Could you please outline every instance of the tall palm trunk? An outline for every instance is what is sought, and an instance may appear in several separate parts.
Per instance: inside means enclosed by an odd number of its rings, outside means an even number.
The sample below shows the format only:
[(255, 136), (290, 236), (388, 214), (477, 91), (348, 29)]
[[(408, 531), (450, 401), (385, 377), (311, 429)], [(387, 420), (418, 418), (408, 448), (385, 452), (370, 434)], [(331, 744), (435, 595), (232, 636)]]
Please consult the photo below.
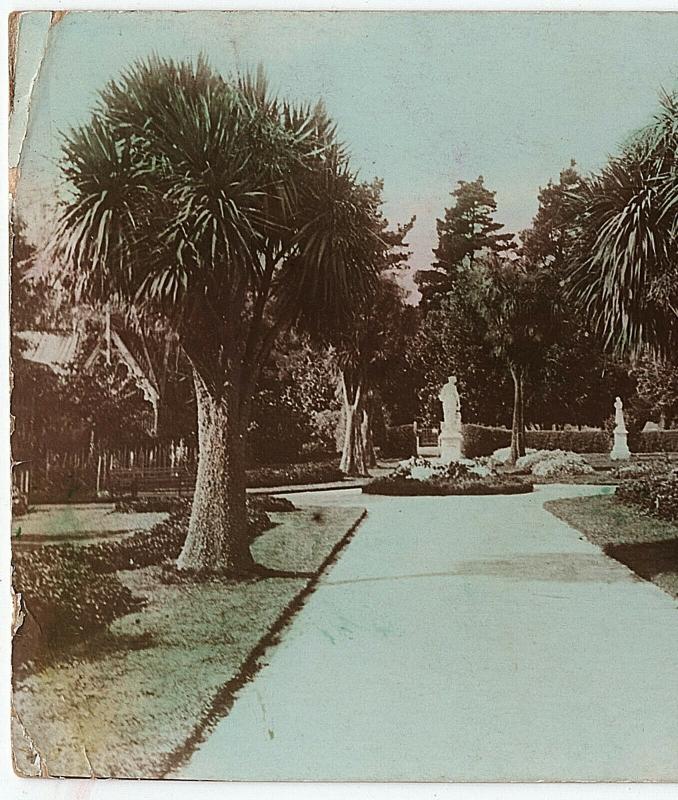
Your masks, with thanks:
[(222, 393), (213, 393), (199, 374), (194, 370), (194, 377), (198, 415), (198, 435), (199, 457), (197, 475), (187, 537), (177, 562), (178, 569), (198, 571), (212, 569), (242, 572), (251, 569), (254, 564), (249, 547), (245, 486), (243, 426), (240, 418), (237, 400), (233, 387), (227, 384)]
[(361, 379), (352, 380), (344, 371), (341, 378), (343, 392), (345, 420), (344, 440), (340, 468), (344, 473), (350, 476), (365, 476), (369, 475), (363, 436), (364, 408), (364, 388)]
[(514, 385), (514, 397), (512, 426), (510, 463), (514, 465), (519, 457), (525, 455), (525, 434), (524, 411), (524, 371), (522, 367), (511, 365), (510, 370)]

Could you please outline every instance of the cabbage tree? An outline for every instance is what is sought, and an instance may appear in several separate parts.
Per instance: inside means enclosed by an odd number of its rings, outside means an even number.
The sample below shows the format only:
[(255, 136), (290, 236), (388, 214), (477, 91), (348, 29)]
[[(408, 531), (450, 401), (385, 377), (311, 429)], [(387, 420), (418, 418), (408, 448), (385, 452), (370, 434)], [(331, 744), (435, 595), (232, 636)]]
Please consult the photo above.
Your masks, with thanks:
[(199, 463), (187, 538), (178, 560), (180, 570), (218, 569), (241, 573), (254, 569), (247, 532), (244, 437), (259, 371), (281, 331), (294, 325), (315, 331), (328, 324), (339, 324), (350, 312), (353, 300), (372, 291), (375, 255), (381, 247), (372, 198), (360, 190), (324, 109), (285, 103), (270, 95), (262, 73), (229, 81), (219, 75), (202, 59), (196, 65), (152, 58), (138, 63), (104, 88), (89, 121), (66, 135), (61, 166), (70, 191), (61, 208), (55, 247), (63, 267), (63, 277), (76, 299), (94, 303), (116, 302), (140, 314), (161, 314), (175, 335), (192, 369), (197, 403)]
[(586, 308), (607, 347), (623, 352), (639, 352), (645, 345), (666, 354), (675, 349), (678, 323), (678, 93), (663, 95), (661, 108), (652, 124), (633, 138), (620, 155), (612, 158), (600, 172), (584, 181), (572, 197), (578, 214), (575, 232), (577, 242), (573, 250), (574, 269), (571, 278), (571, 295)]

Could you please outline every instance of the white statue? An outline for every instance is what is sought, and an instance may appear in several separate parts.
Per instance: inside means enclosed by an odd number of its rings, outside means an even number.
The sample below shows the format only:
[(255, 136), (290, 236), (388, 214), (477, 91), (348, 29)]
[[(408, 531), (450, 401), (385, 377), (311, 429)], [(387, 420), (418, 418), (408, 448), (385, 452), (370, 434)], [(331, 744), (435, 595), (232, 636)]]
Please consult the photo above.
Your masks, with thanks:
[(614, 405), (615, 407), (615, 430), (623, 431), (626, 432), (625, 422), (623, 412), (623, 403), (620, 397), (616, 396)]
[(615, 411), (614, 445), (609, 457), (613, 460), (626, 460), (630, 458), (631, 454), (628, 447), (627, 438), (627, 433), (623, 412), (623, 403), (620, 397), (616, 396), (614, 405)]
[(446, 384), (440, 389), (439, 398), (443, 406), (443, 418), (445, 422), (453, 423), (460, 415), (460, 397), (457, 388), (457, 380), (455, 376), (450, 376)]
[(463, 455), (462, 449), (463, 443), (461, 421), (461, 409), (460, 398), (457, 388), (457, 380), (455, 376), (450, 376), (446, 384), (440, 389), (439, 398), (443, 406), (443, 420), (439, 439), (440, 447), (440, 459), (444, 464), (461, 459)]

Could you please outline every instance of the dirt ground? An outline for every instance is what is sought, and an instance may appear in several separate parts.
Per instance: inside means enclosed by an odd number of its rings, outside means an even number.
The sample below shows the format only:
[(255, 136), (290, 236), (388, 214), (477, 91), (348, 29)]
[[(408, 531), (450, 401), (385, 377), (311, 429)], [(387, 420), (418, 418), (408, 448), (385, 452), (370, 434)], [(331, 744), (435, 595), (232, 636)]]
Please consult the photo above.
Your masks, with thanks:
[(148, 601), (144, 609), (115, 621), (104, 635), (73, 649), (55, 664), (15, 681), (13, 735), (15, 767), (22, 775), (156, 777), (166, 773), (176, 755), (219, 709), (228, 708), (236, 691), (253, 674), (264, 651), (261, 645), (296, 609), (300, 596), (313, 586), (315, 576), (362, 518), (362, 508), (308, 508), (292, 513), (270, 514), (277, 526), (254, 541), (253, 552), (258, 561), (267, 567), (299, 572), (299, 577), (277, 577), (236, 582), (224, 580), (202, 583), (165, 583), (160, 566), (118, 573), (128, 587)]

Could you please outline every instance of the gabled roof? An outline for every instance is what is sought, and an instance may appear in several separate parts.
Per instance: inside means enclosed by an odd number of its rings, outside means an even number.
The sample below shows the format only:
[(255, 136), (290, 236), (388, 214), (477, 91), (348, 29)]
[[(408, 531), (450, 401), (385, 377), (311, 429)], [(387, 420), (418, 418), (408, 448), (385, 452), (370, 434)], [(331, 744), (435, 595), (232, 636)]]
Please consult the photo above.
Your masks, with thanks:
[(64, 373), (76, 358), (81, 337), (78, 332), (63, 333), (42, 331), (19, 331), (16, 335), (26, 346), (22, 356), (27, 360), (48, 366), (56, 373)]

